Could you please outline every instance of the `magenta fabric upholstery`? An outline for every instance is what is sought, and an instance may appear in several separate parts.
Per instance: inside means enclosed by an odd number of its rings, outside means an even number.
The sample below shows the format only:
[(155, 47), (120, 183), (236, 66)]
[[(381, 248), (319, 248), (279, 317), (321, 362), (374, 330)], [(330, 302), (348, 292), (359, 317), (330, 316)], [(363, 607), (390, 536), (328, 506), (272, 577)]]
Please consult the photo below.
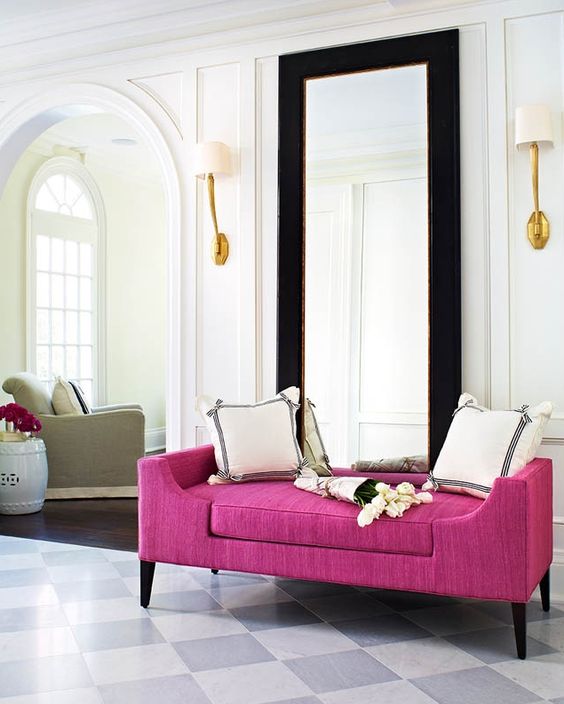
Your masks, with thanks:
[[(526, 603), (552, 561), (552, 516), (551, 512), (552, 462), (538, 457), (513, 477), (497, 478), (489, 497), (468, 514), (437, 516), (431, 521), (432, 554), (418, 555), (395, 552), (371, 552), (364, 549), (346, 549), (294, 543), (251, 540), (214, 535), (211, 530), (213, 501), (204, 482), (216, 469), (212, 446), (140, 459), (139, 464), (139, 557), (144, 560), (267, 574), (364, 586)], [(433, 511), (455, 499), (455, 494), (438, 494)], [(273, 484), (262, 484), (255, 489), (268, 493)], [(248, 491), (250, 484), (225, 489)], [(372, 527), (376, 530), (385, 522), (376, 522)], [(301, 493), (288, 484), (286, 489)], [(427, 507), (416, 508), (421, 513)]]
[(399, 520), (384, 516), (370, 526), (360, 529), (356, 520), (359, 508), (349, 503), (322, 499), (318, 496), (295, 488), (291, 482), (271, 482), (265, 487), (263, 483), (248, 483), (243, 487), (235, 485), (213, 485), (201, 484), (186, 491), (187, 495), (207, 500), (211, 503), (210, 532), (216, 535), (249, 540), (275, 542), (369, 551), (429, 555), (433, 552), (432, 524), (436, 519), (465, 515), (479, 508), (483, 501), (469, 496), (438, 493), (433, 504), (413, 507)]

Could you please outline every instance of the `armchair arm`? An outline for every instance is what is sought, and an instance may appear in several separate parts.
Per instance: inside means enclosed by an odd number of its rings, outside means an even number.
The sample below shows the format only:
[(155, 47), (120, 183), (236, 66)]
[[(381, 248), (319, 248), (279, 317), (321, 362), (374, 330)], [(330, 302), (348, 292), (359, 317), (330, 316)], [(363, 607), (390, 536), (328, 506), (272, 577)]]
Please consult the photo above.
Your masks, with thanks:
[(136, 482), (136, 463), (138, 458), (144, 456), (144, 414), (135, 408), (84, 415), (39, 415), (43, 426), (41, 434), (47, 449), (50, 488), (134, 486)]
[(466, 583), (468, 596), (483, 596), (483, 575), (487, 575), (488, 598), (497, 598), (526, 603), (552, 561), (552, 463), (550, 459), (537, 458), (512, 477), (497, 478), (489, 496), (478, 509), (467, 515), (452, 519), (441, 519), (434, 522), (433, 529), (435, 545), (456, 557), (448, 567), (452, 580), (461, 579)]
[(110, 411), (119, 410), (128, 410), (133, 409), (143, 411), (143, 409), (141, 405), (133, 403), (129, 404), (122, 404), (108, 405), (91, 408), (92, 414), (97, 414)]

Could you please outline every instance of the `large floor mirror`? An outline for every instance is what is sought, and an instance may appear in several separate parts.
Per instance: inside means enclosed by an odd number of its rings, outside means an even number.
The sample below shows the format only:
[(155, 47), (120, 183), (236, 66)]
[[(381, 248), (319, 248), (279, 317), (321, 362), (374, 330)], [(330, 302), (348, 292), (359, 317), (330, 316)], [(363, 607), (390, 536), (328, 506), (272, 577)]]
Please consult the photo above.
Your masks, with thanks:
[(448, 31), (282, 56), (280, 60), (278, 379), (279, 388), (295, 384), (315, 403), (317, 419), (333, 466), (350, 466), (353, 462), (387, 457), (422, 456), (432, 464), (441, 448), (460, 389), (460, 269), (458, 89), (458, 31)]

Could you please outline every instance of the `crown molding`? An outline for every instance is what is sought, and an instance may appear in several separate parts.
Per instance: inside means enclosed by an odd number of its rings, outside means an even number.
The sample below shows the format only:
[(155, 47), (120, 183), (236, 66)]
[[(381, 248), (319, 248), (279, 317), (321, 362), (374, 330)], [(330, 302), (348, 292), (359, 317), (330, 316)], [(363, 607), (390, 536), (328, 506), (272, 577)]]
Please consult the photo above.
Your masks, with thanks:
[(47, 11), (20, 17), (0, 23), (0, 85), (6, 86), (26, 80), (33, 80), (143, 59), (154, 59), (269, 40), (323, 31), (338, 30), (411, 15), (422, 15), (461, 8), (498, 4), (501, 0), (420, 0), (399, 4), (394, 0), (260, 0), (168, 0), (165, 7), (156, 0), (99, 0), (99, 2), (78, 3), (72, 9)]

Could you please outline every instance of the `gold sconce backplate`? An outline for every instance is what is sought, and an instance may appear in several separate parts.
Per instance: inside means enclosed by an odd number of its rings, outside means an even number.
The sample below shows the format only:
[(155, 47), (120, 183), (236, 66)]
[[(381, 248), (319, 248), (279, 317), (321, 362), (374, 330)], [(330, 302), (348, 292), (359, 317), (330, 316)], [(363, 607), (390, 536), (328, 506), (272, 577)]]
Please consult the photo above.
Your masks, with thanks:
[(229, 255), (229, 243), (225, 234), (219, 232), (212, 241), (212, 259), (216, 265), (224, 265)]
[(528, 239), (535, 249), (543, 249), (548, 241), (550, 233), (550, 229), (548, 220), (542, 211), (538, 211), (532, 213), (528, 221), (527, 226)]

